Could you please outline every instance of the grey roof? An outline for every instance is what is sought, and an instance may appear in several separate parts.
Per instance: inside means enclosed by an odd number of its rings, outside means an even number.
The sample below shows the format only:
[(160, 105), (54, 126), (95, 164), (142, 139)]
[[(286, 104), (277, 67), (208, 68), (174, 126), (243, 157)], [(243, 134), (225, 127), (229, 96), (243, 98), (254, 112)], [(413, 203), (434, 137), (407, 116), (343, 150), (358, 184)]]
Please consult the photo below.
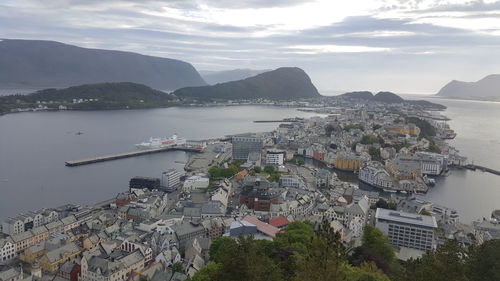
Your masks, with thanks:
[(31, 231), (34, 235), (38, 235), (49, 231), (48, 230), (45, 226), (40, 226), (35, 228), (34, 227)]
[(9, 280), (21, 274), (20, 273), (20, 272), (13, 268), (10, 268), (10, 269), (3, 271), (0, 272), (0, 279), (1, 281), (5, 280)]
[(61, 218), (61, 222), (65, 225), (69, 225), (73, 223), (77, 222), (76, 217), (73, 215), (71, 215), (69, 216), (62, 219)]
[(426, 227), (437, 228), (437, 224), (436, 219), (432, 216), (428, 216), (422, 215), (403, 212), (385, 209), (377, 208), (376, 214), (375, 216), (377, 220), (381, 219), (391, 221), (422, 226)]
[(190, 222), (189, 223), (185, 222), (180, 224), (172, 226), (172, 228), (178, 236), (181, 236), (186, 235), (191, 233), (195, 233), (200, 231), (204, 231), (205, 230), (203, 226), (200, 224), (197, 225)]
[(183, 211), (183, 215), (187, 217), (201, 217), (201, 209), (197, 207), (185, 207)]
[(27, 232), (24, 232), (14, 235), (11, 236), (12, 240), (17, 243), (17, 242), (25, 240), (30, 238), (34, 235), (29, 231), (25, 231)]
[(0, 238), (0, 249), (4, 247), (5, 245), (6, 244), (10, 242), (10, 243), (14, 244), (14, 241), (9, 237), (5, 237), (7, 238)]
[(45, 254), (51, 263), (56, 261), (62, 258), (65, 253), (75, 253), (81, 251), (75, 243), (70, 243), (66, 245), (48, 252)]
[(111, 254), (113, 257), (116, 256), (118, 257), (109, 259), (101, 256), (96, 256), (91, 258), (88, 263), (89, 265), (89, 270), (93, 272), (101, 271), (101, 275), (108, 276), (113, 273), (119, 270), (126, 268), (130, 268), (130, 266), (138, 262), (144, 258), (143, 254), (138, 250), (137, 250), (129, 254), (121, 251), (116, 251)]
[(221, 214), (222, 212), (222, 203), (219, 201), (210, 201), (202, 205), (201, 209), (201, 213), (204, 214)]

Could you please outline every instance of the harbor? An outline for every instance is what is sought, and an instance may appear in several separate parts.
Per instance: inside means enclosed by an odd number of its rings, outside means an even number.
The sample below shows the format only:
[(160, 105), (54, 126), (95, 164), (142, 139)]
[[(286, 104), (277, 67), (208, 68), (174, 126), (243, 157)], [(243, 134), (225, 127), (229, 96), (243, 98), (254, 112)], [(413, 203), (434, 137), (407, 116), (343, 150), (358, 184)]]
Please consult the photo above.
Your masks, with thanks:
[(200, 147), (180, 146), (169, 146), (171, 147), (166, 147), (140, 150), (129, 152), (100, 156), (78, 160), (65, 161), (65, 166), (72, 167), (91, 164), (95, 163), (108, 161), (126, 158), (139, 156), (149, 154), (178, 150), (188, 152), (200, 152), (204, 149)]

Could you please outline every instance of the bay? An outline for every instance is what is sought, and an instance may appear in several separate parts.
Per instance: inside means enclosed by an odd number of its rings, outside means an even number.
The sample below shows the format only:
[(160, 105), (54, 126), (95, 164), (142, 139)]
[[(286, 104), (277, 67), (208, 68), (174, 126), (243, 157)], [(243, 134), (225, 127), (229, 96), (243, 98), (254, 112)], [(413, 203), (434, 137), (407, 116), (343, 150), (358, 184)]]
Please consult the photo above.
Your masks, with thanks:
[[(175, 162), (185, 162), (187, 158), (185, 152), (171, 152), (148, 155), (76, 167), (65, 167), (64, 161), (135, 150), (134, 144), (139, 143), (152, 136), (170, 136), (176, 133), (188, 139), (201, 139), (221, 137), (228, 134), (274, 130), (278, 123), (253, 123), (253, 120), (278, 119), (289, 117), (309, 117), (317, 114), (301, 112), (291, 108), (268, 106), (229, 106), (227, 107), (179, 107), (145, 110), (87, 111), (36, 112), (9, 114), (0, 117), (0, 219), (25, 211), (34, 210), (45, 207), (56, 207), (65, 203), (90, 204), (113, 198), (118, 192), (127, 190), (129, 178), (136, 176), (160, 177), (161, 172), (169, 168), (183, 169), (183, 165)], [(80, 130), (83, 134), (77, 135)]]

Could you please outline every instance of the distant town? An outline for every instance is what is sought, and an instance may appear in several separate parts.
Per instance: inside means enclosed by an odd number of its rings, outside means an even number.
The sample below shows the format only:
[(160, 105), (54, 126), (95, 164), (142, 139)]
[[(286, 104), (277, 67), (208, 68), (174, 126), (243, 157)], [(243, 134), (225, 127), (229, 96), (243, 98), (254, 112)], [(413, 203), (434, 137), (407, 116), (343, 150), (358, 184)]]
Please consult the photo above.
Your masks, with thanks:
[[(256, 117), (255, 122), (275, 122), (277, 126), (273, 132), (252, 132), (206, 140), (187, 140), (177, 136), (167, 139), (155, 139), (136, 145), (145, 153), (134, 153), (129, 157), (150, 153), (165, 153), (170, 147), (191, 151), (183, 172), (172, 168), (154, 178), (137, 176), (130, 179), (128, 188), (114, 198), (102, 198), (102, 202), (87, 206), (71, 204), (38, 210), (31, 210), (2, 220), (0, 241), (0, 281), (107, 281), (130, 280), (138, 281), (185, 280), (194, 276), (207, 265), (212, 263), (213, 243), (225, 237), (237, 239), (248, 237), (258, 240), (272, 241), (287, 231), (288, 226), (298, 222), (306, 222), (316, 227), (325, 223), (333, 230), (347, 249), (362, 246), (365, 229), (377, 229), (388, 238), (398, 261), (406, 261), (417, 258), (452, 239), (465, 246), (480, 245), (489, 240), (500, 239), (500, 211), (492, 210), (491, 218), (476, 221), (471, 224), (462, 224), (458, 211), (421, 196), (433, 188), (437, 177), (445, 177), (451, 169), (482, 169), (493, 174), (498, 171), (474, 165), (447, 141), (457, 135), (447, 124), (448, 119), (432, 106), (412, 103), (392, 103), (346, 98), (321, 98), (297, 101), (277, 102), (263, 99), (204, 103), (203, 105), (262, 104), (296, 107), (300, 110), (317, 113), (319, 117), (305, 118), (290, 117), (282, 120), (263, 120)], [(15, 110), (47, 110), (49, 102), (37, 102), (37, 108)], [(96, 102), (92, 100), (73, 99), (74, 104)], [(97, 161), (80, 162), (91, 166)], [(58, 105), (58, 110), (66, 110), (66, 106)], [(101, 161), (116, 160), (110, 156)]]

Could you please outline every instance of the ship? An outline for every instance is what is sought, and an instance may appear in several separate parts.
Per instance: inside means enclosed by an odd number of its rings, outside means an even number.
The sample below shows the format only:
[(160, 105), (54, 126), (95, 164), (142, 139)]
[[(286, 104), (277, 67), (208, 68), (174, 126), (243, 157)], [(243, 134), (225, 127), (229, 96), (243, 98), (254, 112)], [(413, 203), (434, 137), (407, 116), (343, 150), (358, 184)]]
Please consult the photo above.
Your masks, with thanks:
[(165, 148), (174, 146), (185, 145), (186, 143), (186, 139), (184, 138), (178, 137), (175, 133), (172, 137), (168, 138), (164, 137), (164, 138), (155, 137), (157, 138), (150, 137), (150, 139), (148, 140), (135, 145), (138, 149), (146, 149)]

